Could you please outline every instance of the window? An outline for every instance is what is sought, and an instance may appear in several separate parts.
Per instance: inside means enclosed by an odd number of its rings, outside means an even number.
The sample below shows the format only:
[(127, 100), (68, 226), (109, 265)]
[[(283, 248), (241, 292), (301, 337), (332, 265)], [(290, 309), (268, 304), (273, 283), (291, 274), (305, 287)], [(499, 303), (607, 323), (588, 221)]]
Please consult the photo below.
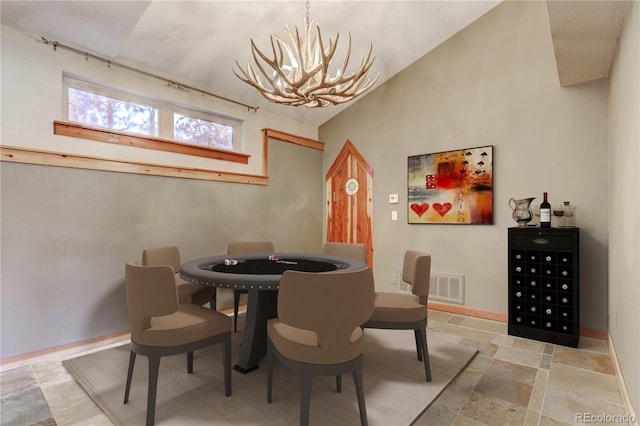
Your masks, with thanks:
[(199, 145), (211, 148), (221, 148), (233, 150), (233, 136), (234, 128), (233, 126), (199, 118), (190, 116), (175, 112), (174, 114), (173, 127), (174, 139), (178, 141)]
[(166, 139), (200, 147), (233, 151), (236, 147), (236, 141), (242, 121), (235, 119), (221, 116), (208, 111), (193, 109), (96, 84), (88, 82), (65, 75), (63, 79), (65, 93), (66, 117), (68, 121), (119, 131), (130, 132), (147, 136)]
[(120, 131), (127, 131), (152, 136), (159, 136), (158, 115), (158, 108), (98, 94), (69, 86), (68, 91), (68, 117), (70, 121), (102, 127)]

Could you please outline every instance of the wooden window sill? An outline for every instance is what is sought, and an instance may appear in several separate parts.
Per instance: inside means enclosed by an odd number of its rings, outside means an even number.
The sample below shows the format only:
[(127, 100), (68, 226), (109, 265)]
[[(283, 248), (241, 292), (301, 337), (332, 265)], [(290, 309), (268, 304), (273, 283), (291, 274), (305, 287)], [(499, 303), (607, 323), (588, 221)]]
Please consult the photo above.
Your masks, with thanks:
[(226, 150), (202, 147), (195, 145), (181, 143), (170, 140), (139, 135), (90, 126), (76, 123), (59, 121), (53, 121), (54, 127), (54, 134), (109, 143), (131, 146), (203, 157), (219, 160), (239, 163), (244, 164), (248, 164), (250, 155)]

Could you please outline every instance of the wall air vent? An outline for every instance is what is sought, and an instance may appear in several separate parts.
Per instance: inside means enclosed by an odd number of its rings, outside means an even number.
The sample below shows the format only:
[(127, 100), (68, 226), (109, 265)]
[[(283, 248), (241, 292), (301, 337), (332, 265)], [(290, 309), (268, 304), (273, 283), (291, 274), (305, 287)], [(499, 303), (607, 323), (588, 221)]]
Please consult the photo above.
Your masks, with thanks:
[(464, 304), (464, 285), (465, 277), (461, 274), (436, 272), (431, 272), (429, 300), (447, 302), (460, 304)]

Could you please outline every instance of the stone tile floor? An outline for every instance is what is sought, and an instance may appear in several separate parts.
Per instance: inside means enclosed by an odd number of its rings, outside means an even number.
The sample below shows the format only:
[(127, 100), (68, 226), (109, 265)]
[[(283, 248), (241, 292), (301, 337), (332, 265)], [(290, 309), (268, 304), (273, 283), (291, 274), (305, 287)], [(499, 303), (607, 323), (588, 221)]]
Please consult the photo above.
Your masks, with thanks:
[[(627, 412), (620, 394), (613, 364), (605, 341), (587, 338), (580, 338), (580, 347), (576, 349), (507, 335), (507, 324), (499, 322), (430, 310), (428, 333), (442, 339), (463, 343), (477, 348), (479, 352), (470, 363), (421, 416), (414, 422), (416, 426), (435, 425), (541, 425), (548, 426), (586, 423), (587, 416), (625, 416)], [(3, 368), (0, 378), (0, 424), (25, 426), (84, 425), (99, 426), (113, 424), (63, 368), (61, 356), (52, 356), (47, 359), (10, 369)]]

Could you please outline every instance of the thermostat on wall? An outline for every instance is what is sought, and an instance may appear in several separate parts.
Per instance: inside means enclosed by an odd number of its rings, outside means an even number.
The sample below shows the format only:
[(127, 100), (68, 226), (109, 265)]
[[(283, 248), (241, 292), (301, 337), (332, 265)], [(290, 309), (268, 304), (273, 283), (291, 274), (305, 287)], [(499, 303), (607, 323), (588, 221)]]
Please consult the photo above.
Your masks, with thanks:
[(389, 197), (389, 203), (394, 204), (398, 203), (399, 201), (398, 194), (390, 194)]

